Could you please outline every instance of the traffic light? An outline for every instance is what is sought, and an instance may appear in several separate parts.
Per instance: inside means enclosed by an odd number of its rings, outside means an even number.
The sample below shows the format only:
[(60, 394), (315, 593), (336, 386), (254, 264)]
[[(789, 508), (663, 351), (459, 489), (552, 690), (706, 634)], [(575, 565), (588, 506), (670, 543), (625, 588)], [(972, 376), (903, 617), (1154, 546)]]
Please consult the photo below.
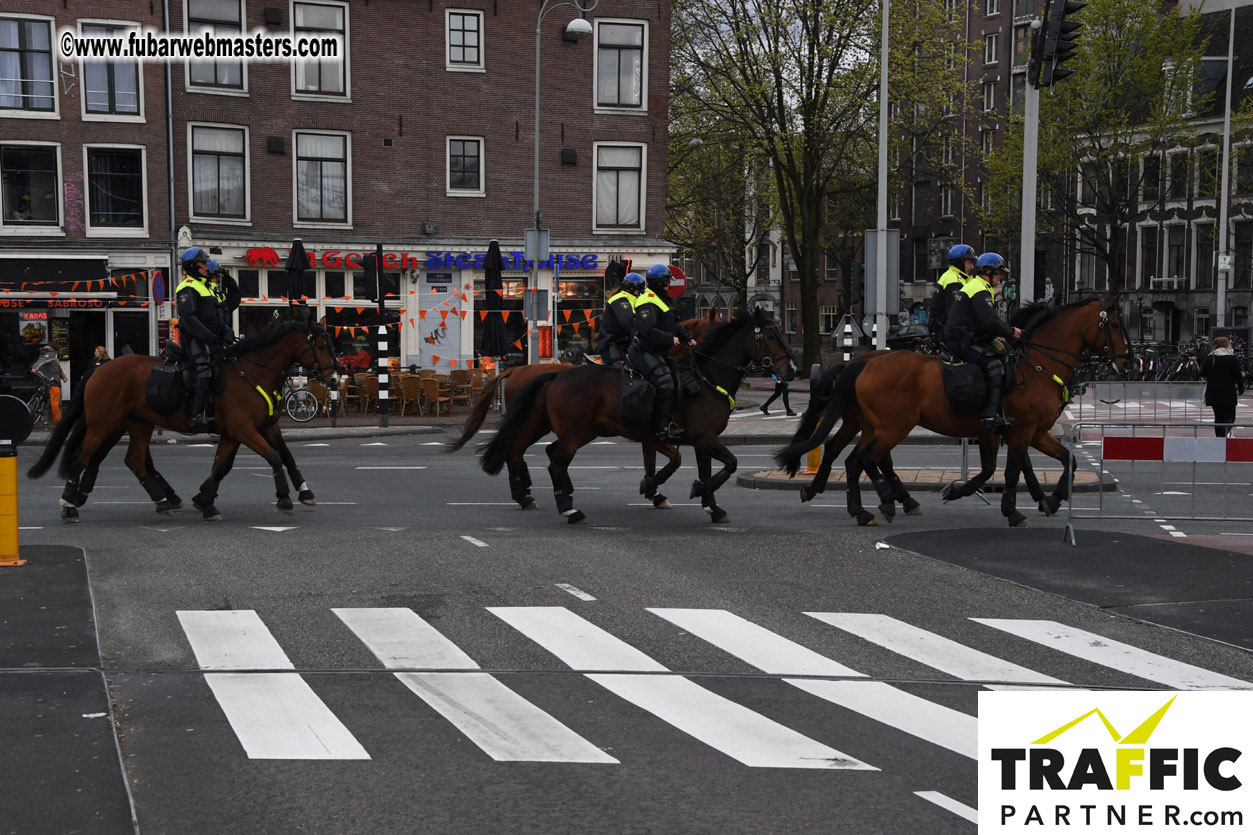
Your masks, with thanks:
[(1047, 20), (1047, 27), (1042, 58), (1042, 72), (1040, 87), (1049, 86), (1072, 74), (1073, 70), (1065, 68), (1061, 65), (1073, 56), (1077, 49), (1077, 30), (1082, 27), (1082, 23), (1072, 19), (1074, 14), (1088, 5), (1080, 0), (1051, 0)]

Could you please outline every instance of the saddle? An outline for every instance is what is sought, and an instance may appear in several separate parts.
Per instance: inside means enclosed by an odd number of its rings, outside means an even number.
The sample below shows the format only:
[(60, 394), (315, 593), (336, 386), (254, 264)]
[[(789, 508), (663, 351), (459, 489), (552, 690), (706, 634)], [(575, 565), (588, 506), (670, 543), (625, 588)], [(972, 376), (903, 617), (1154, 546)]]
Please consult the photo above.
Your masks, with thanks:
[(940, 365), (943, 385), (948, 406), (955, 416), (975, 416), (981, 412), (986, 396), (986, 386), (982, 370), (976, 364), (964, 362), (952, 356), (946, 349), (942, 349), (937, 359)]
[[(195, 371), (190, 359), (182, 349), (172, 343), (168, 343), (157, 364), (150, 373), (145, 383), (145, 402), (150, 409), (158, 414), (168, 417), (185, 407), (190, 408), (190, 397), (194, 389), (193, 378)], [(213, 361), (211, 365), (212, 371), (210, 394), (206, 407), (206, 417), (211, 423), (214, 413), (214, 398), (224, 388), (224, 379), (219, 362)]]

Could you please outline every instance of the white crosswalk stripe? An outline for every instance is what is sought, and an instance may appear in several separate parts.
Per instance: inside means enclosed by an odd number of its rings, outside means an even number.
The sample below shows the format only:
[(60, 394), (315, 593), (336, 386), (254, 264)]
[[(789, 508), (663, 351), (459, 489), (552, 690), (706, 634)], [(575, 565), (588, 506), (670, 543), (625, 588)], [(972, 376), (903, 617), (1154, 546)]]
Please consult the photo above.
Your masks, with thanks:
[[(619, 761), (608, 755), (486, 673), (429, 673), (401, 672), (396, 677), (496, 761), (566, 762), (615, 764)], [(391, 668), (422, 667), (473, 670), (480, 668), (468, 655), (409, 609), (333, 609), (334, 613), (363, 641), (385, 666)]]
[[(885, 763), (872, 764), (830, 746), (840, 739), (811, 739), (682, 675), (565, 607), (491, 607), (486, 610), (587, 679), (722, 754), (750, 767), (877, 770)], [(531, 700), (522, 697), (414, 611), (402, 608), (337, 608), (332, 611), (394, 677), (493, 760), (502, 761), (617, 765), (620, 761)], [(255, 611), (177, 611), (178, 618), (206, 682), (248, 757), (255, 759), (370, 759), (370, 755), (308, 684)], [(923, 741), (973, 759), (975, 755), (976, 717), (875, 678), (883, 674), (848, 666), (729, 611), (720, 609), (648, 608), (648, 612), (790, 686)], [(882, 613), (806, 612), (808, 616), (950, 676), (997, 689), (1065, 688), (1075, 686)], [(973, 618), (975, 622), (1104, 667), (1177, 689), (1253, 689), (1252, 684), (1053, 621)], [(937, 793), (921, 791), (917, 795), (963, 816), (972, 810)], [(833, 734), (846, 734), (847, 721), (829, 723)], [(622, 739), (596, 740), (611, 751)]]

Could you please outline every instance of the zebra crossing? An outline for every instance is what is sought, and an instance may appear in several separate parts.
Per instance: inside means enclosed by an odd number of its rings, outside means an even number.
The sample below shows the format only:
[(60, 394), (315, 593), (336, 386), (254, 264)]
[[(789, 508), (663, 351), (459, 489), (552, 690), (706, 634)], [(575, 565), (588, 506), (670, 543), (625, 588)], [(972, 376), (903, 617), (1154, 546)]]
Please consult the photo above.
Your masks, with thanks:
[[(877, 771), (884, 767), (832, 747), (839, 740), (811, 738), (706, 686), (693, 675), (679, 673), (567, 607), (492, 607), (484, 611), (590, 682), (720, 754), (750, 768)], [(586, 739), (544, 708), (516, 692), (413, 610), (404, 608), (334, 608), (330, 610), (347, 631), (340, 637), (358, 642), (408, 690), (494, 761), (618, 765), (621, 761), (610, 754), (618, 740)], [(284, 651), (259, 614), (251, 610), (177, 611), (177, 618), (206, 683), (247, 757), (260, 760), (368, 760), (372, 757), (343, 720), (332, 711)], [(931, 745), (974, 760), (977, 738), (975, 717), (830, 658), (730, 611), (719, 609), (647, 608), (658, 627), (667, 624), (804, 693)], [(804, 616), (956, 679), (992, 689), (1027, 689), (1077, 686), (886, 614), (806, 611)], [(1253, 689), (1253, 684), (1069, 625), (1049, 620), (969, 618), (970, 623), (1044, 647), (1064, 657), (1133, 676), (1149, 687), (1180, 689)]]

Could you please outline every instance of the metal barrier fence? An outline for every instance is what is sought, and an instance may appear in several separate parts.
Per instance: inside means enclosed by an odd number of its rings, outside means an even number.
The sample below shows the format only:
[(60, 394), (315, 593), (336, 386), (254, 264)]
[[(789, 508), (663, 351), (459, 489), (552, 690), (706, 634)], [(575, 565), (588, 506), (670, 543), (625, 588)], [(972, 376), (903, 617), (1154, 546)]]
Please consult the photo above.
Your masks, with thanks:
[[(1076, 458), (1077, 467), (1092, 466), (1098, 472), (1101, 488), (1094, 493), (1075, 494), (1072, 470), (1065, 534), (1067, 541), (1075, 544), (1074, 519), (1136, 519), (1253, 522), (1253, 502), (1253, 424), (1233, 424), (1227, 437), (1214, 437), (1214, 426), (1194, 423), (1098, 422), (1081, 421), (1072, 425), (1065, 441)], [(1105, 487), (1111, 482), (1117, 487), (1107, 495)]]
[(1087, 384), (1084, 391), (1076, 396), (1067, 409), (1070, 418), (1086, 422), (1175, 422), (1182, 423), (1192, 420), (1200, 421), (1209, 417), (1209, 409), (1203, 404), (1205, 382), (1096, 381)]

